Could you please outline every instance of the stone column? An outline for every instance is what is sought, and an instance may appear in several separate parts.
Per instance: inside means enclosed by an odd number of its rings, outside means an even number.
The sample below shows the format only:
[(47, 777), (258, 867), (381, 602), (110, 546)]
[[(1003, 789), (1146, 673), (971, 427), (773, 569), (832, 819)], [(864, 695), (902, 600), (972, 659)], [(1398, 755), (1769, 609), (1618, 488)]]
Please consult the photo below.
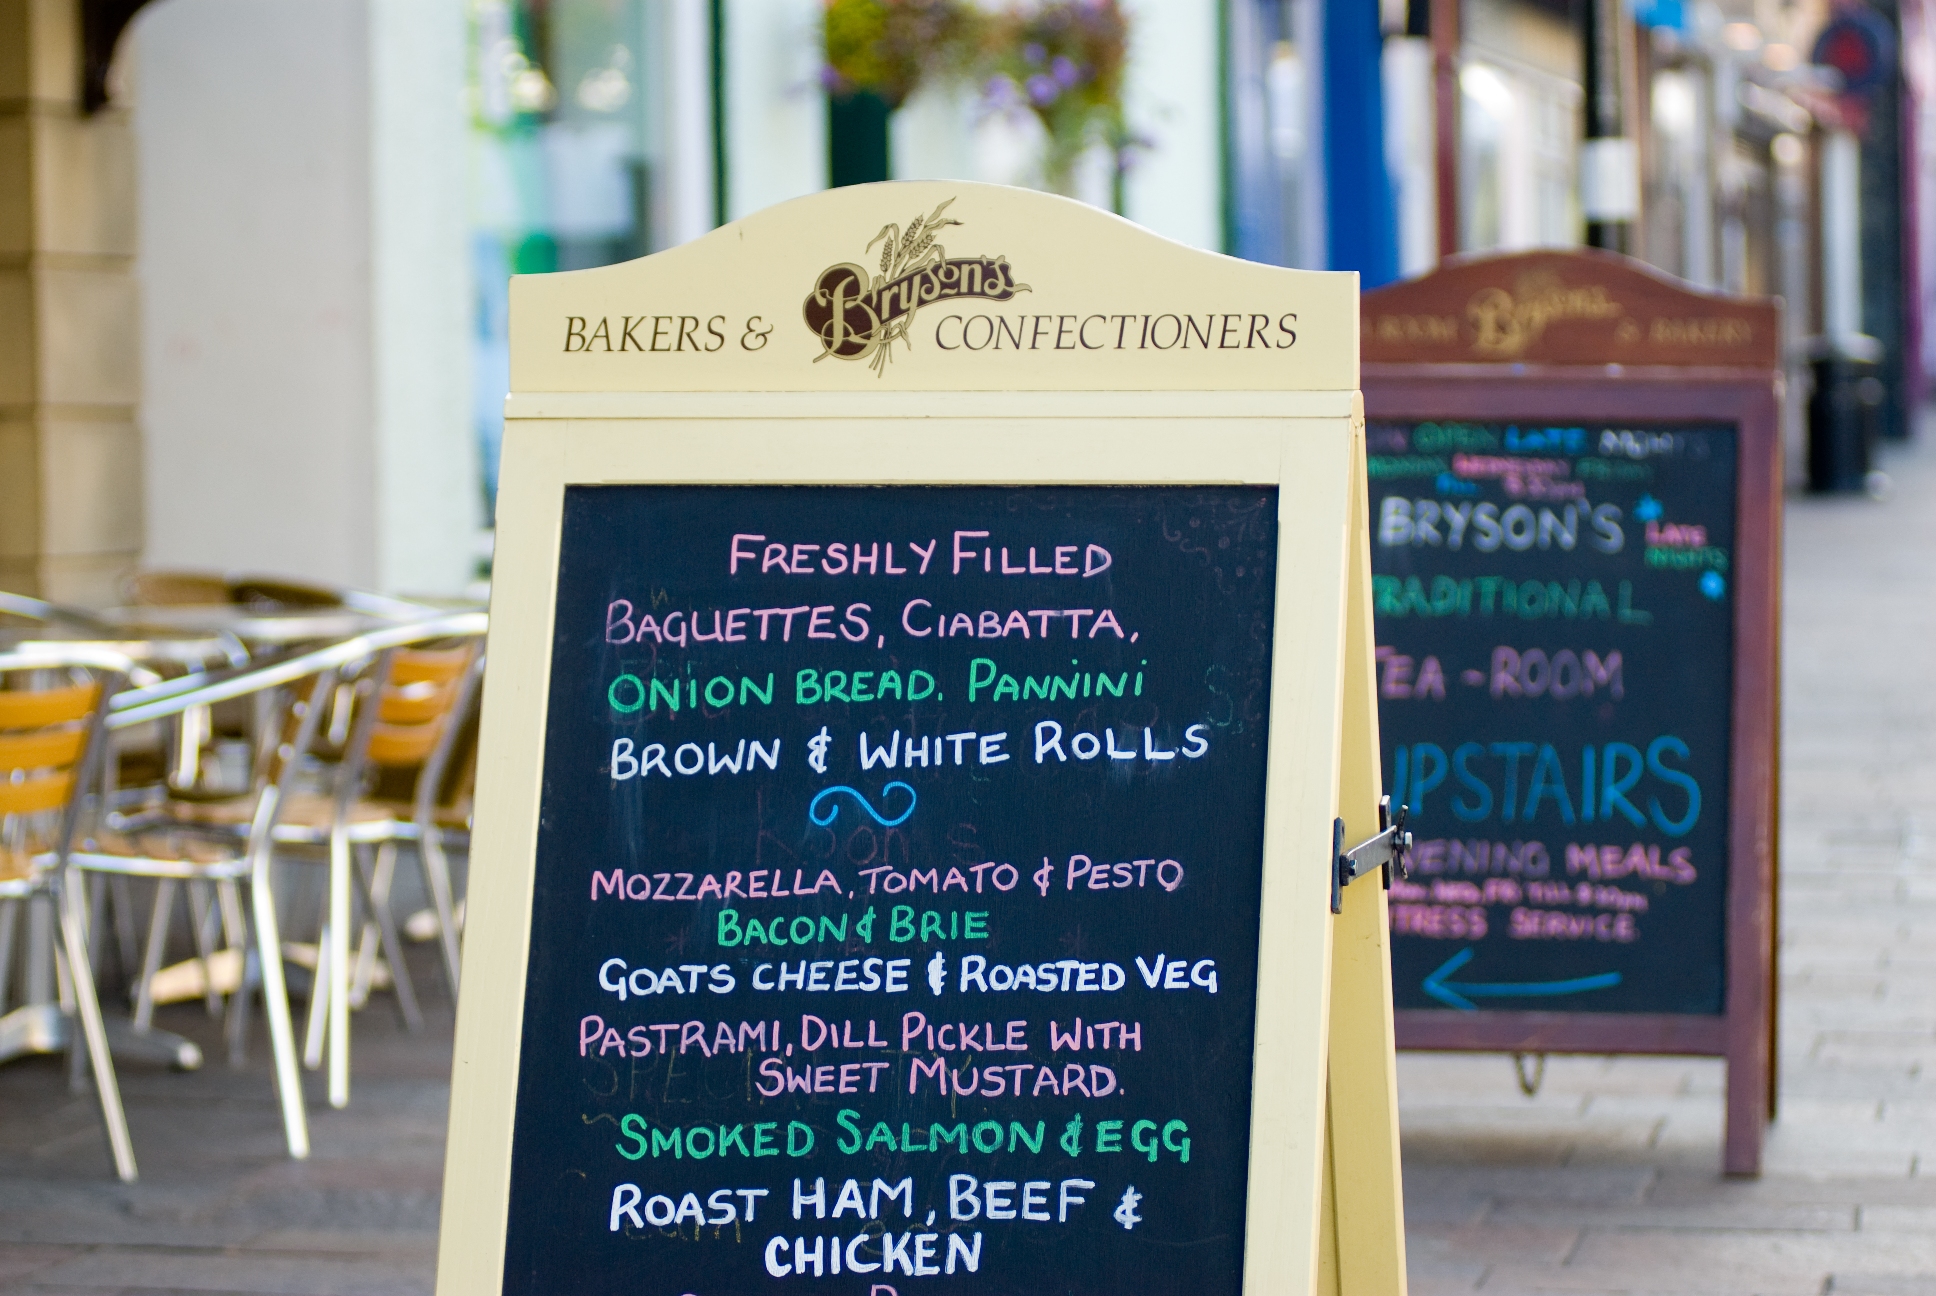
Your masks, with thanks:
[(142, 534), (141, 453), (136, 423), (139, 363), (135, 254), (134, 163), (126, 107), (113, 104), (91, 117), (82, 114), (79, 0), (0, 0), (0, 589), (64, 601), (101, 604), (116, 601), (118, 581), (138, 560)]
[(144, 333), (145, 555), (156, 566), (220, 569), (404, 594), (458, 594), (474, 572), (481, 500), (469, 379), (471, 327), (466, 203), (465, 12), (462, 0), (168, 0), (147, 6), (125, 39), (134, 92)]

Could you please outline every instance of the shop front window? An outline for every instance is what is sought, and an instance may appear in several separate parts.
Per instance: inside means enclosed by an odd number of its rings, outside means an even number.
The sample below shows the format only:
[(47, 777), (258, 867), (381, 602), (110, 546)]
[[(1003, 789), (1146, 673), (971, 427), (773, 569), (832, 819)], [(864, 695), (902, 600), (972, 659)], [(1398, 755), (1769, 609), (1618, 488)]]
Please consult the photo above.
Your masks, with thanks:
[(590, 268), (645, 255), (660, 246), (656, 187), (661, 131), (659, 6), (644, 0), (474, 0), (470, 13), (470, 219), (474, 275), (473, 406), (488, 517), (496, 495), (503, 401), (509, 385), (508, 278), (514, 274)]

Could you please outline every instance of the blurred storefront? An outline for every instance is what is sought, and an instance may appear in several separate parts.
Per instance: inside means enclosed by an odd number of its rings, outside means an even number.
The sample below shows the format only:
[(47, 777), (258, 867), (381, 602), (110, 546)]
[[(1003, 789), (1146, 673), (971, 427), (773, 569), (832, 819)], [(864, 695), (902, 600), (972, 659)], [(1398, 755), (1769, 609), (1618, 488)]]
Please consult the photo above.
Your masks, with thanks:
[[(1927, 99), (1936, 68), (1921, 0), (1730, 0), (1389, 0), (1379, 5), (1384, 52), (1367, 70), (1383, 77), (1386, 172), (1400, 200), (1396, 258), (1403, 273), (1420, 271), (1443, 253), (1500, 251), (1595, 242), (1620, 249), (1701, 287), (1786, 299), (1791, 461), (1798, 469), (1812, 358), (1851, 351), (1875, 359), (1862, 398), (1881, 437), (1906, 436), (1925, 387), (1923, 307), (1936, 283), (1917, 255), (1933, 176)], [(1353, 159), (1326, 161), (1325, 117), (1340, 105), (1321, 85), (1335, 13), (1357, 9), (1336, 0), (1231, 0), (1229, 108), (1233, 144), (1231, 251), (1288, 265), (1356, 267), (1378, 282), (1378, 266), (1341, 260), (1322, 234), (1329, 187), (1363, 188)], [(1457, 211), (1445, 218), (1433, 206), (1454, 193)]]
[[(5, 398), (12, 423), (33, 426), (41, 463), (81, 453), (108, 493), (141, 503), (109, 511), (95, 540), (20, 539), (4, 558), (31, 584), (61, 546), (93, 546), (73, 587), (102, 588), (130, 561), (225, 567), (234, 556), (339, 583), (423, 592), (461, 589), (485, 564), (506, 366), (506, 282), (513, 273), (593, 267), (679, 244), (740, 215), (845, 179), (956, 177), (1039, 185), (1115, 210), (1178, 241), (1282, 265), (1358, 269), (1368, 285), (1421, 272), (1448, 254), (1608, 241), (1695, 285), (1786, 298), (1795, 411), (1803, 408), (1811, 353), (1872, 337), (1876, 420), (1884, 436), (1906, 434), (1936, 352), (1922, 318), (1936, 272), (1917, 252), (1936, 219), (1936, 54), (1926, 0), (658, 0), (310, 0), (299, 6), (233, 0), (68, 1), (6, 8), (31, 49), (28, 154), (80, 148), (110, 178), (87, 196), (108, 213), (70, 254), (44, 224), (6, 248), (26, 337), (53, 336), (57, 304), (125, 280), (119, 351), (85, 402), (60, 404), (47, 380)], [(95, 112), (79, 96), (85, 14), (138, 7)], [(138, 430), (139, 454), (105, 452), (115, 422)], [(206, 507), (208, 482), (224, 481), (231, 508)], [(894, 49), (867, 45), (890, 14)]]
[(669, 221), (655, 201), (665, 193), (664, 6), (582, 0), (535, 4), (488, 0), (471, 7), (468, 76), (471, 260), (476, 336), (473, 358), (473, 400), (486, 506), (495, 494), (502, 397), (508, 388), (508, 282), (510, 275), (585, 268), (643, 256), (665, 245)]
[[(888, 177), (964, 176), (1060, 189), (1198, 245), (1285, 265), (1360, 269), (1368, 284), (1424, 271), (1443, 254), (1573, 245), (1590, 238), (1594, 186), (1616, 188), (1616, 246), (1698, 286), (1786, 299), (1798, 412), (1805, 403), (1809, 341), (1827, 335), (1820, 184), (1823, 139), (1852, 125), (1860, 140), (1859, 332), (1882, 346), (1883, 435), (1901, 435), (1922, 385), (1914, 203), (1916, 67), (1888, 51), (1876, 84), (1851, 90), (1841, 70), (1812, 62), (1819, 35), (1838, 10), (1829, 0), (1229, 0), (1220, 5), (1151, 0), (1119, 6), (1130, 30), (1119, 148), (1093, 147), (1063, 176), (1043, 170), (1056, 145), (1042, 123), (975, 81), (916, 68), (879, 109), (885, 137), (861, 151)], [(870, 5), (832, 0), (477, 0), (470, 6), (477, 269), (588, 265), (677, 243), (713, 223), (833, 182), (853, 125), (822, 24), (847, 24)], [(500, 296), (479, 289), (479, 431), (488, 465), (501, 342)], [(917, 33), (946, 30), (946, 0), (895, 0)], [(1589, 113), (1588, 5), (1599, 25), (1600, 112)], [(1010, 6), (987, 0), (979, 11), (1053, 12), (1055, 3)], [(1847, 0), (1894, 29), (1897, 14)], [(1589, 134), (1611, 135), (1616, 150), (1588, 146)], [(1921, 31), (1904, 15), (1906, 54)], [(1071, 0), (1067, 10), (1102, 9), (1101, 0)]]

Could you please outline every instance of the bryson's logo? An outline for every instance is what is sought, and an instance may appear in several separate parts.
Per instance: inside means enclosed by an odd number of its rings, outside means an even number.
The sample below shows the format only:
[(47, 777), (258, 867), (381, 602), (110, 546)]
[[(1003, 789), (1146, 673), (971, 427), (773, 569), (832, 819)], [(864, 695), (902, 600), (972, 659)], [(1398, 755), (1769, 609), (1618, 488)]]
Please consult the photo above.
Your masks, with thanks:
[(949, 258), (935, 236), (941, 228), (963, 224), (942, 214), (955, 201), (951, 197), (926, 216), (916, 216), (904, 230), (890, 222), (865, 246), (868, 252), (878, 243), (883, 245), (878, 280), (861, 266), (842, 262), (823, 271), (803, 306), (804, 320), (824, 348), (814, 362), (833, 356), (847, 361), (872, 357), (869, 365), (882, 375), (896, 340), (912, 346), (909, 333), (917, 309), (931, 302), (965, 296), (1003, 302), (1030, 288), (1016, 283), (1005, 257)]
[(1550, 323), (1578, 320), (1620, 320), (1625, 309), (1610, 298), (1604, 285), (1566, 287), (1552, 272), (1537, 272), (1521, 276), (1513, 294), (1500, 287), (1489, 287), (1474, 295), (1465, 311), (1473, 332), (1473, 349), (1493, 358), (1516, 358), (1539, 340)]

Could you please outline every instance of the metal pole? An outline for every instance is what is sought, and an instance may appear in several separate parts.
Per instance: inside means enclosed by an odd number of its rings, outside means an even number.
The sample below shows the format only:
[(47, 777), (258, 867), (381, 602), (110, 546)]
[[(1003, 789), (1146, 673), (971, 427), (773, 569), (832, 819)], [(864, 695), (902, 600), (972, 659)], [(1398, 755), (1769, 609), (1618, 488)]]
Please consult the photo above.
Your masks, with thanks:
[(1580, 158), (1580, 192), (1588, 245), (1624, 252), (1630, 250), (1633, 221), (1638, 217), (1638, 159), (1634, 142), (1624, 131), (1621, 24), (1625, 20), (1623, 0), (1583, 0), (1582, 19), (1584, 141)]
[(1459, 249), (1459, 167), (1460, 115), (1459, 54), (1461, 43), (1461, 0), (1429, 0), (1429, 31), (1433, 61), (1437, 244), (1440, 261), (1456, 254)]
[(1831, 345), (1845, 344), (1845, 340), (1862, 332), (1861, 240), (1859, 182), (1860, 144), (1853, 132), (1837, 128), (1824, 134), (1821, 157), (1821, 223), (1824, 332)]

